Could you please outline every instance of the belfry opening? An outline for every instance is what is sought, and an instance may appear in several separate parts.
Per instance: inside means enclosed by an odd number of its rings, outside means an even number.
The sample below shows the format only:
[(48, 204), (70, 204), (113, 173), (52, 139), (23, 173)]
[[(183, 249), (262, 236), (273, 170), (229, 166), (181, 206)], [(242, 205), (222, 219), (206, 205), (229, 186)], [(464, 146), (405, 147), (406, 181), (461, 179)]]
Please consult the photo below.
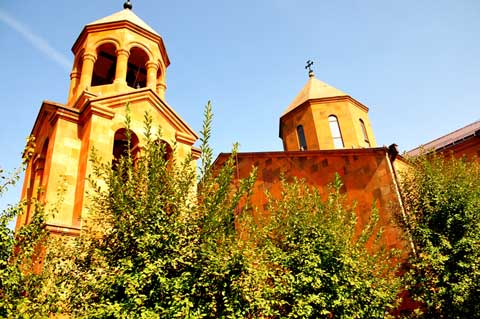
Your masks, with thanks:
[(97, 50), (97, 57), (94, 65), (92, 77), (91, 86), (94, 86), (111, 84), (114, 82), (116, 69), (117, 60), (116, 53), (116, 49), (114, 45), (110, 43), (106, 43), (101, 45)]
[(146, 87), (147, 83), (147, 77), (146, 64), (148, 61), (148, 56), (145, 51), (139, 48), (135, 47), (130, 50), (128, 62), (127, 71), (127, 76), (126, 80), (128, 86), (137, 89)]

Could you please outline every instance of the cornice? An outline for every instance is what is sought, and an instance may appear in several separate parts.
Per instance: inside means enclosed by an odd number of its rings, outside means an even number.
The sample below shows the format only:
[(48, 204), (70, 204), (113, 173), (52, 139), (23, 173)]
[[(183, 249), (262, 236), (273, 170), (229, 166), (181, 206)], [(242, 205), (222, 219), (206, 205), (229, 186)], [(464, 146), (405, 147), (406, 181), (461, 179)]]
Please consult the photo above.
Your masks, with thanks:
[(85, 41), (87, 36), (89, 33), (105, 31), (122, 29), (126, 29), (134, 32), (156, 43), (157, 43), (161, 53), (165, 67), (169, 67), (170, 61), (163, 40), (160, 36), (145, 29), (131, 22), (126, 20), (121, 20), (123, 21), (109, 22), (100, 24), (90, 25), (85, 26), (82, 30), (80, 34), (75, 42), (72, 47), (72, 52), (76, 55), (81, 48), (81, 44)]

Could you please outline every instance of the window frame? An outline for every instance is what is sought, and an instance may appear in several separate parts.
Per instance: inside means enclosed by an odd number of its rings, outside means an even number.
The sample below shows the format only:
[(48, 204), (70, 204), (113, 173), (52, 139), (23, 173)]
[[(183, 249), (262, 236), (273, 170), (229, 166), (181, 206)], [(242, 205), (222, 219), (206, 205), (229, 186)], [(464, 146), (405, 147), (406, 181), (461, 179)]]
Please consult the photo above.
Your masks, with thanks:
[(298, 125), (296, 129), (299, 146), (299, 150), (302, 151), (308, 150), (308, 148), (305, 134), (304, 129), (302, 124)]
[(371, 144), (369, 140), (366, 128), (364, 121), (360, 118), (359, 120), (363, 136), (364, 140), (364, 141), (369, 149), (371, 146)]
[[(328, 116), (328, 118), (329, 126), (333, 144), (335, 150), (336, 149), (344, 149), (345, 145), (341, 131), (337, 115), (332, 114)], [(338, 131), (338, 135), (336, 134), (335, 129)], [(332, 125), (336, 125), (333, 128)]]

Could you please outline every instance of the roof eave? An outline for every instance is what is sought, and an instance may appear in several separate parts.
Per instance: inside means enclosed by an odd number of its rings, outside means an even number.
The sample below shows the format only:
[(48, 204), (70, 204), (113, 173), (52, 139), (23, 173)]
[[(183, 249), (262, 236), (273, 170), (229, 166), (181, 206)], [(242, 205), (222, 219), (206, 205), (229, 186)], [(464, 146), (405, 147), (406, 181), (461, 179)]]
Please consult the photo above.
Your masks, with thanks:
[(158, 44), (166, 67), (169, 67), (170, 62), (163, 40), (161, 36), (131, 22), (127, 20), (118, 20), (120, 21), (101, 23), (99, 24), (87, 25), (83, 28), (80, 34), (77, 38), (71, 49), (74, 54), (76, 54), (80, 48), (81, 44), (85, 39), (88, 33), (117, 29), (122, 28), (126, 28), (132, 31), (140, 34), (152, 40)]

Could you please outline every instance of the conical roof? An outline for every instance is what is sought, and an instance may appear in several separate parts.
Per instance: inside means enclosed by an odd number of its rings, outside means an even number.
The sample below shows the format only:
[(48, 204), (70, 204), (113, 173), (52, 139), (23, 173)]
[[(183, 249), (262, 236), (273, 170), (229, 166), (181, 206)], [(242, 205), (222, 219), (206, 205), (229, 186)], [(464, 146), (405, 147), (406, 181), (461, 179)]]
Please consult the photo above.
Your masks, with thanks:
[(349, 95), (332, 86), (326, 83), (315, 78), (315, 77), (312, 71), (306, 84), (288, 107), (283, 113), (282, 117), (289, 113), (308, 100), (326, 98), (343, 96), (347, 96)]
[(129, 9), (125, 9), (108, 16), (92, 22), (86, 25), (88, 26), (116, 22), (123, 21), (127, 21), (132, 23), (154, 34), (159, 36), (159, 34), (134, 13)]

